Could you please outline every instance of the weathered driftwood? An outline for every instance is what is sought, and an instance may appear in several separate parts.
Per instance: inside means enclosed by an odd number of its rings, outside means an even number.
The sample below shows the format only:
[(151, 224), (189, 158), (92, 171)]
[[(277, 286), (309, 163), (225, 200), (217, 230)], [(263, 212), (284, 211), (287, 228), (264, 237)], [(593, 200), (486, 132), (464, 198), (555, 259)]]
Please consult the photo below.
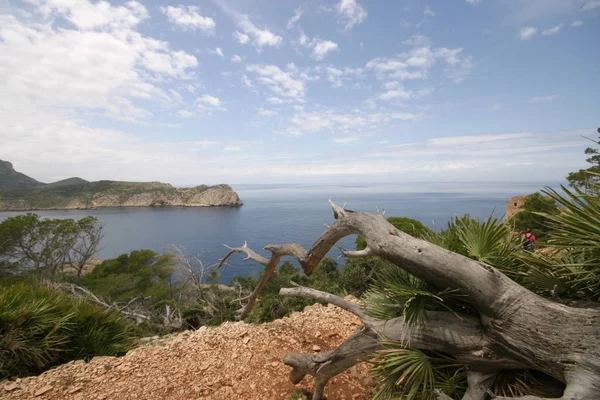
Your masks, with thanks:
[[(474, 309), (480, 313), (478, 317), (459, 316), (443, 312), (430, 313), (426, 327), (407, 329), (401, 318), (384, 321), (367, 316), (357, 305), (330, 294), (303, 287), (281, 289), (280, 295), (309, 297), (337, 305), (357, 315), (364, 322), (364, 329), (347, 340), (335, 350), (315, 355), (287, 354), (283, 362), (292, 367), (291, 380), (296, 384), (306, 375), (313, 375), (315, 382), (314, 399), (319, 399), (329, 379), (369, 356), (379, 345), (377, 339), (396, 340), (417, 348), (439, 351), (454, 357), (468, 368), (468, 389), (464, 400), (484, 400), (497, 372), (509, 369), (536, 369), (567, 385), (561, 400), (583, 400), (600, 399), (600, 310), (589, 308), (574, 308), (543, 298), (514, 282), (494, 267), (465, 257), (399, 231), (381, 215), (351, 211), (330, 202), (336, 220), (308, 250), (296, 244), (272, 245), (264, 247), (272, 253), (270, 260), (258, 255), (246, 246), (232, 249), (226, 258), (234, 252), (245, 252), (249, 258), (267, 267), (262, 281), (252, 295), (252, 300), (242, 311), (242, 318), (249, 313), (260, 291), (283, 256), (291, 256), (297, 260), (307, 275), (339, 240), (351, 234), (360, 234), (368, 245), (363, 251), (342, 251), (343, 255), (349, 257), (377, 256), (389, 261), (417, 277), (439, 287), (459, 290)], [(538, 397), (527, 396), (522, 400), (542, 400)], [(439, 399), (448, 398), (442, 393), (436, 393)], [(494, 397), (498, 400), (508, 399), (504, 397)]]

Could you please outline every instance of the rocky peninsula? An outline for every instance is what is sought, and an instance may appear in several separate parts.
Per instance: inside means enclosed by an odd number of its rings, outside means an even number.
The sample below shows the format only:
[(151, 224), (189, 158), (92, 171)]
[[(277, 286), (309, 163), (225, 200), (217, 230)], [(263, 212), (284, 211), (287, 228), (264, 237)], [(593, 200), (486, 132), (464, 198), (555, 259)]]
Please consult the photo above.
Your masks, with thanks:
[(0, 210), (20, 211), (58, 209), (85, 209), (107, 207), (145, 207), (168, 206), (203, 207), (220, 206), (231, 206), (235, 207), (243, 205), (237, 193), (228, 185), (223, 184), (212, 186), (202, 185), (190, 188), (177, 188), (167, 183), (155, 182), (129, 182), (104, 180), (92, 182), (79, 178), (69, 178), (58, 182), (47, 184), (39, 182), (25, 175), (15, 171), (10, 162), (0, 160)]

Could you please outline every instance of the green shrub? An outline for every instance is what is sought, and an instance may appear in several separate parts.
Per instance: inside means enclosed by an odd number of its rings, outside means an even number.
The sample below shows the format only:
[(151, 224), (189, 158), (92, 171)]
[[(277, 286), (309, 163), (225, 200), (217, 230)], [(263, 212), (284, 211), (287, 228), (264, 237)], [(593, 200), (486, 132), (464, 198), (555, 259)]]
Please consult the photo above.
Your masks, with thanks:
[(539, 238), (544, 238), (551, 229), (550, 225), (548, 215), (557, 215), (560, 211), (554, 199), (545, 197), (538, 192), (527, 197), (523, 205), (522, 210), (513, 216), (509, 222), (516, 230), (524, 232), (529, 228)]
[(16, 375), (20, 376), (39, 373), (53, 366), (75, 359), (89, 359), (98, 355), (121, 355), (132, 347), (137, 332), (136, 327), (115, 310), (106, 311), (85, 302), (36, 283), (21, 282), (0, 287), (0, 379)]
[(116, 258), (103, 261), (93, 271), (82, 278), (80, 283), (89, 289), (95, 294), (113, 302), (126, 302), (138, 296), (149, 297), (152, 305), (160, 305), (159, 303), (172, 298), (174, 287), (170, 282), (175, 268), (175, 263), (172, 256), (168, 254), (158, 254), (150, 250), (135, 250), (129, 254), (122, 254)]
[[(342, 289), (339, 280), (339, 272), (337, 263), (332, 258), (325, 258), (315, 268), (310, 276), (304, 275), (301, 270), (288, 261), (284, 262), (273, 274), (264, 288), (259, 299), (246, 320), (250, 322), (267, 322), (284, 317), (296, 311), (302, 311), (305, 307), (316, 303), (317, 301), (310, 299), (298, 297), (284, 297), (279, 295), (280, 289), (284, 287), (292, 287), (291, 281), (312, 288), (339, 295)], [(249, 288), (255, 287), (258, 281), (251, 282), (247, 279), (239, 279), (235, 276), (231, 282), (237, 282)]]
[(352, 258), (347, 261), (340, 273), (340, 284), (344, 291), (345, 292), (356, 297), (361, 297), (365, 291), (370, 288), (373, 283), (373, 277), (375, 272), (382, 269), (388, 262), (376, 257), (368, 257), (366, 258)]

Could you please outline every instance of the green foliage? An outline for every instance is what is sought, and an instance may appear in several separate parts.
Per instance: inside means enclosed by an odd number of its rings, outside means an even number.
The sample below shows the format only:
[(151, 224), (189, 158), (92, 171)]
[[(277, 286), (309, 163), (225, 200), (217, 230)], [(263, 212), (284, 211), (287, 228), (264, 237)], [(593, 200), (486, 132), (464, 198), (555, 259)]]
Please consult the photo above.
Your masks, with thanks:
[[(168, 184), (153, 182), (127, 182), (103, 180), (93, 182), (77, 181), (73, 184), (52, 184), (39, 187), (14, 190), (0, 192), (0, 209), (3, 203), (10, 204), (16, 203), (25, 205), (25, 208), (63, 208), (76, 201), (88, 206), (92, 206), (92, 200), (100, 195), (109, 196), (115, 196), (123, 201), (132, 196), (143, 193), (171, 195), (177, 192), (177, 188)], [(207, 190), (208, 186), (202, 185), (192, 188), (197, 193)]]
[(390, 319), (401, 316), (409, 327), (425, 325), (427, 320), (427, 311), (461, 309), (464, 313), (466, 305), (460, 303), (461, 295), (456, 291), (446, 289), (440, 290), (408, 273), (392, 264), (386, 264), (375, 273), (374, 283), (364, 296), (366, 310), (369, 315), (381, 319)]
[(574, 299), (597, 301), (600, 299), (600, 184), (593, 183), (589, 191), (576, 187), (572, 191), (562, 186), (563, 195), (552, 189), (548, 188), (543, 191), (563, 208), (559, 214), (542, 214), (548, 221), (550, 229), (546, 243), (556, 251), (546, 254), (524, 254), (520, 257), (524, 264), (523, 279), (525, 285), (541, 294), (547, 295), (552, 294)]
[(373, 279), (375, 271), (382, 269), (387, 262), (377, 257), (369, 257), (365, 258), (352, 258), (347, 261), (340, 272), (339, 282), (343, 290), (347, 293), (360, 298), (369, 288), (373, 283)]
[[(588, 147), (585, 151), (585, 154), (589, 156), (586, 160), (586, 162), (592, 165), (588, 168), (567, 174), (567, 179), (573, 188), (579, 188), (586, 192), (589, 192), (598, 189), (597, 185), (600, 181), (600, 149)], [(600, 140), (593, 140), (598, 145), (600, 145)], [(600, 127), (596, 130), (600, 133)]]
[(499, 218), (492, 216), (483, 221), (479, 218), (473, 219), (468, 215), (460, 217), (455, 217), (450, 220), (446, 229), (438, 233), (432, 232), (424, 235), (424, 239), (446, 249), (473, 259), (493, 265), (504, 270), (510, 270), (517, 262), (515, 253), (522, 250), (522, 241), (520, 237), (512, 233), (508, 226), (502, 222)]
[[(431, 232), (431, 230), (417, 220), (405, 217), (390, 217), (386, 219), (397, 229), (410, 235), (417, 238), (421, 238), (425, 234)], [(360, 236), (358, 236), (355, 242), (357, 250), (363, 250), (366, 246), (366, 241)]]
[(543, 195), (538, 192), (527, 197), (523, 206), (523, 210), (514, 215), (509, 222), (509, 224), (519, 231), (524, 232), (528, 229), (531, 229), (533, 234), (540, 238), (544, 238), (551, 228), (549, 224), (549, 220), (545, 215), (554, 215), (559, 213), (559, 209), (555, 201), (551, 198), (544, 197)]
[(44, 185), (43, 183), (39, 182), (34, 179), (19, 172), (15, 171), (11, 163), (6, 161), (0, 160), (0, 191), (29, 188), (36, 187)]
[(122, 355), (134, 344), (134, 338), (138, 331), (136, 327), (115, 310), (103, 310), (81, 300), (74, 299), (65, 294), (43, 286), (37, 283), (22, 283), (0, 286), (0, 379), (16, 375), (25, 375), (39, 373), (55, 365), (75, 359), (87, 359), (99, 355)]
[(372, 373), (379, 381), (379, 387), (373, 399), (380, 400), (394, 398), (409, 400), (419, 399), (424, 400), (433, 399), (433, 389), (443, 389), (448, 396), (456, 398), (463, 394), (466, 387), (466, 372), (458, 366), (455, 360), (438, 354), (426, 352), (416, 349), (408, 349), (395, 342), (387, 342), (382, 342), (386, 348), (377, 352), (371, 363), (373, 364)]
[(149, 297), (152, 303), (157, 304), (161, 301), (171, 298), (175, 288), (171, 283), (171, 277), (176, 264), (170, 254), (158, 254), (150, 250), (135, 250), (128, 255), (123, 254), (113, 259), (105, 260), (80, 280), (82, 284), (98, 295), (115, 302), (125, 302), (139, 296), (144, 297)]
[[(336, 262), (329, 257), (320, 262), (309, 277), (303, 274), (300, 269), (296, 267), (291, 263), (286, 261), (273, 274), (264, 288), (258, 301), (247, 318), (247, 322), (268, 322), (288, 315), (296, 311), (302, 311), (307, 305), (316, 304), (315, 300), (299, 297), (284, 297), (279, 295), (280, 289), (284, 287), (292, 287), (291, 280), (301, 285), (336, 294), (340, 293), (339, 274)], [(252, 289), (257, 285), (258, 279), (251, 281), (247, 278), (233, 277), (232, 283), (236, 282)]]
[(23, 274), (33, 273), (55, 278), (62, 272), (65, 264), (83, 265), (95, 252), (101, 236), (102, 227), (94, 217), (86, 217), (76, 221), (72, 219), (41, 219), (39, 215), (29, 213), (8, 218), (0, 223), (0, 264), (5, 267), (0, 270), (0, 274), (12, 273)]

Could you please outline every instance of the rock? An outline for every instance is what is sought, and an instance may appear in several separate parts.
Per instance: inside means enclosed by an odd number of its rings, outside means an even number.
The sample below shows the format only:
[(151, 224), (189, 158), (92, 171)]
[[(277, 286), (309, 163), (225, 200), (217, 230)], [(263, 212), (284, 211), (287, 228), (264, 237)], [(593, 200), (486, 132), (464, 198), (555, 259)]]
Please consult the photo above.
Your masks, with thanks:
[(80, 386), (76, 386), (78, 387), (74, 387), (68, 390), (69, 395), (70, 394), (73, 394), (83, 389), (82, 388), (81, 386)]
[[(225, 206), (242, 206), (243, 204), (238, 195), (229, 185), (223, 184), (208, 187), (204, 185), (191, 188), (176, 188), (169, 184), (158, 182), (130, 182), (105, 181), (101, 182), (89, 182), (72, 185), (68, 195), (61, 190), (53, 188), (44, 188), (43, 190), (53, 195), (53, 203), (39, 203), (39, 189), (34, 188), (24, 192), (17, 197), (4, 198), (0, 197), (0, 210), (10, 210), (14, 211), (25, 210), (60, 209), (85, 209), (101, 207), (138, 207), (177, 206), (200, 207)], [(105, 186), (102, 190), (98, 190), (99, 183)]]
[(35, 396), (38, 397), (52, 390), (53, 388), (53, 387), (49, 385), (45, 385), (45, 386), (35, 392)]
[(17, 384), (13, 383), (9, 383), (4, 386), (4, 390), (8, 392), (10, 392), (19, 388), (19, 386)]
[(320, 346), (316, 345), (313, 345), (312, 348), (313, 351), (317, 352), (321, 351), (321, 350)]

